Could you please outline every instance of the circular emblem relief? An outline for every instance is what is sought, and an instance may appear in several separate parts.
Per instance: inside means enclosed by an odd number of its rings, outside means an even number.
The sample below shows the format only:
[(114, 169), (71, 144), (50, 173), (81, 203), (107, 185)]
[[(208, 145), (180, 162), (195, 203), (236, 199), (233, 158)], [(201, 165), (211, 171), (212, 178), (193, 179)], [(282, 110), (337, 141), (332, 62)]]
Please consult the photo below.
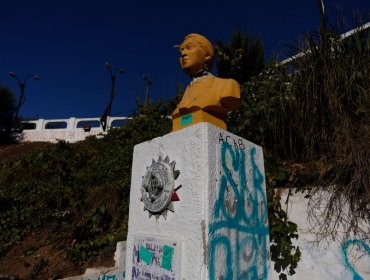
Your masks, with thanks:
[(147, 167), (147, 170), (143, 178), (141, 189), (141, 194), (142, 200), (144, 204), (144, 210), (149, 210), (149, 218), (152, 214), (157, 216), (162, 215), (166, 218), (167, 214), (167, 209), (173, 211), (173, 207), (172, 203), (175, 185), (175, 180), (180, 172), (175, 170), (174, 171), (175, 162), (170, 162), (168, 156), (163, 160), (159, 157), (158, 161), (153, 160), (151, 166)]

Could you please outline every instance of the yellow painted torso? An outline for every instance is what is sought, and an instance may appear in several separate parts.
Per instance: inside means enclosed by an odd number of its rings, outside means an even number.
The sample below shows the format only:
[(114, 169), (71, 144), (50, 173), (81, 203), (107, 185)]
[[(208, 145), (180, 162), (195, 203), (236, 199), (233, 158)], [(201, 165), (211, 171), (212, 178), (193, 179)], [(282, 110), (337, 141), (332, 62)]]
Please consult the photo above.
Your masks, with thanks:
[(239, 108), (240, 104), (240, 90), (239, 85), (234, 79), (223, 79), (215, 77), (212, 75), (208, 75), (202, 77), (196, 78), (188, 85), (181, 101), (173, 113), (173, 118), (179, 117), (198, 110), (202, 110), (221, 119), (225, 119), (228, 112)]

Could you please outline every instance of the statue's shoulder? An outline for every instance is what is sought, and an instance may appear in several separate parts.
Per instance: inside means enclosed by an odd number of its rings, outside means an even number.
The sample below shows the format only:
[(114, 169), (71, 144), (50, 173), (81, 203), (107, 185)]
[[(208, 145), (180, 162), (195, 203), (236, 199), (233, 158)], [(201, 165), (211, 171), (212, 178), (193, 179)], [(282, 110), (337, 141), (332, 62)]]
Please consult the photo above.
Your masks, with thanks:
[(214, 87), (218, 88), (221, 92), (220, 91), (221, 96), (219, 97), (224, 97), (231, 96), (239, 98), (240, 96), (240, 88), (239, 84), (236, 80), (229, 78), (225, 78), (213, 77), (213, 81), (212, 83)]
[(240, 88), (239, 87), (239, 83), (235, 80), (231, 78), (221, 78), (213, 76), (212, 79), (213, 77), (213, 83), (217, 84), (218, 85), (226, 85), (236, 87)]

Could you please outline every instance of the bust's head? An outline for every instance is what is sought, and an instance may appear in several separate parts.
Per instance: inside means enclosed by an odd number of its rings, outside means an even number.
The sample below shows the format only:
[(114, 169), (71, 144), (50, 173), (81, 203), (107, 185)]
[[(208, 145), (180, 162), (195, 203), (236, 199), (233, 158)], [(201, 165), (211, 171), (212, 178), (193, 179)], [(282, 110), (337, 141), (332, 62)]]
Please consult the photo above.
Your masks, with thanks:
[(193, 77), (199, 75), (200, 72), (205, 71), (209, 71), (212, 67), (214, 59), (214, 50), (212, 45), (209, 40), (200, 34), (193, 33), (186, 36), (184, 40), (180, 46), (180, 64), (183, 70), (189, 75)]

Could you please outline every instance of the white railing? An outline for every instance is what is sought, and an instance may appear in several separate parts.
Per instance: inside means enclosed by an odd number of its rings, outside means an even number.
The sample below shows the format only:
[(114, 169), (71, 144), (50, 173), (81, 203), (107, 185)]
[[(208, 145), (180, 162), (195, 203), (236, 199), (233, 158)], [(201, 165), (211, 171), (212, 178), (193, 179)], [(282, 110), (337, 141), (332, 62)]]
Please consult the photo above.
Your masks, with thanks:
[(107, 133), (108, 129), (121, 126), (130, 118), (128, 117), (107, 117), (107, 128), (105, 133), (100, 123), (100, 118), (75, 118), (73, 117), (68, 119), (42, 119), (26, 121), (22, 122), (23, 129), (21, 137), (22, 142), (55, 142), (62, 140), (73, 143), (84, 140), (87, 136), (102, 136)]
[[(340, 35), (340, 40), (343, 40), (359, 32), (366, 30), (370, 28), (370, 22), (367, 23), (362, 25), (344, 33)], [(287, 58), (277, 63), (276, 62), (276, 66), (281, 66), (289, 63), (297, 59), (305, 56), (306, 55), (306, 52), (308, 53), (310, 53), (309, 49), (308, 51), (305, 52), (304, 53), (304, 51)]]

